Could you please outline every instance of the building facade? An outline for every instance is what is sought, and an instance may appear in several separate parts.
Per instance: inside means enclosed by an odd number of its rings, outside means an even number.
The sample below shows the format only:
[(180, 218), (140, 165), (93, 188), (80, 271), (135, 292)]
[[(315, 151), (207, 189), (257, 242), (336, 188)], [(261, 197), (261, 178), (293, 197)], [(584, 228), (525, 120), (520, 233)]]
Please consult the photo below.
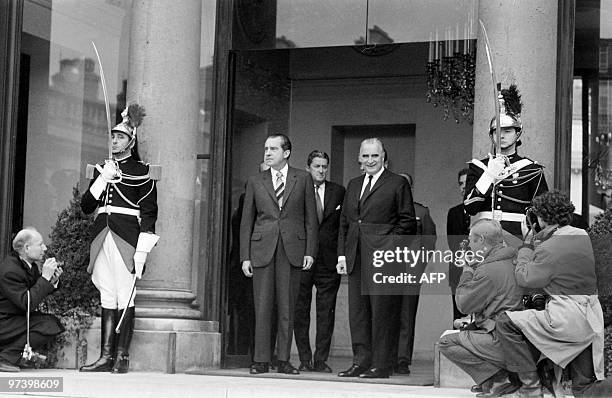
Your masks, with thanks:
[[(472, 157), (484, 157), (490, 149), (487, 128), (494, 111), (494, 94), (481, 23), (486, 29), (497, 80), (505, 86), (516, 83), (524, 98), (522, 153), (544, 164), (549, 185), (570, 192), (578, 213), (589, 219), (609, 206), (612, 160), (607, 151), (612, 140), (610, 73), (612, 62), (612, 0), (535, 0), (530, 2), (461, 0), (410, 1), (182, 0), (169, 7), (166, 0), (8, 0), (0, 2), (0, 255), (8, 252), (12, 235), (25, 225), (34, 225), (47, 234), (70, 199), (74, 185), (85, 189), (85, 164), (101, 161), (106, 151), (106, 116), (99, 67), (91, 42), (99, 48), (114, 119), (127, 102), (137, 101), (148, 110), (139, 140), (140, 154), (148, 162), (162, 165), (163, 177), (159, 184), (160, 216), (157, 229), (162, 237), (139, 284), (136, 344), (165, 349), (169, 358), (164, 368), (178, 371), (248, 362), (251, 316), (243, 294), (249, 286), (240, 273), (231, 224), (247, 177), (257, 172), (267, 134), (281, 131), (293, 140), (292, 166), (305, 167), (307, 153), (316, 148), (331, 154), (330, 180), (344, 184), (360, 172), (355, 162), (361, 139), (379, 135), (388, 146), (391, 170), (413, 174), (415, 200), (427, 204), (440, 232), (445, 230), (446, 211), (460, 201), (455, 184), (456, 174)], [(451, 304), (447, 285), (425, 287), (417, 321), (417, 357), (431, 358), (438, 333), (450, 326)], [(332, 355), (349, 355), (345, 280), (340, 291)], [(449, 78), (456, 92), (446, 92), (432, 80), (427, 68), (435, 60), (454, 65), (452, 70), (441, 70), (438, 78)], [(444, 271), (447, 265), (433, 263), (428, 269)]]

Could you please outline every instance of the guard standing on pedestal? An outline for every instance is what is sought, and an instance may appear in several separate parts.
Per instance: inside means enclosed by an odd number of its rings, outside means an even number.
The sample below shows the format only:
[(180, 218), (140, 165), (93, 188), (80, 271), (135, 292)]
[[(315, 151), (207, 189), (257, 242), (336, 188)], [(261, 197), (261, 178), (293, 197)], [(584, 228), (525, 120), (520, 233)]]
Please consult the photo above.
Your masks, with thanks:
[(109, 148), (113, 155), (102, 164), (88, 166), (87, 175), (92, 181), (87, 191), (83, 194), (81, 206), (84, 213), (88, 214), (97, 211), (93, 227), (94, 239), (91, 246), (88, 270), (92, 275), (92, 281), (100, 292), (101, 302), (101, 357), (93, 363), (79, 369), (83, 372), (93, 372), (110, 371), (114, 373), (127, 373), (129, 368), (129, 349), (134, 329), (135, 311), (134, 307), (135, 281), (141, 278), (148, 254), (159, 238), (154, 232), (158, 212), (156, 182), (160, 178), (161, 170), (159, 166), (153, 166), (140, 161), (137, 149), (136, 133), (144, 115), (144, 108), (132, 103), (122, 114), (124, 120), (111, 130)]

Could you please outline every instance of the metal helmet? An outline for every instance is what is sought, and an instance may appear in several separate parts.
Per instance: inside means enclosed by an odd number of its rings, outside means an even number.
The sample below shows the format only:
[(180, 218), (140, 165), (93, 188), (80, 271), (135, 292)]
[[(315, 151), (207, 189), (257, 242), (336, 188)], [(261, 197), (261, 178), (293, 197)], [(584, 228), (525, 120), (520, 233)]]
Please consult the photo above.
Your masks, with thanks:
[[(500, 103), (500, 128), (511, 127), (515, 128), (518, 132), (522, 131), (521, 111), (522, 107), (521, 97), (515, 84), (506, 89), (501, 90), (498, 99)], [(496, 128), (496, 118), (495, 116), (491, 119), (490, 128), (490, 134), (494, 133)]]
[(145, 109), (141, 106), (137, 104), (131, 104), (125, 108), (121, 115), (123, 119), (121, 122), (111, 129), (111, 131), (121, 132), (127, 135), (132, 139), (136, 139), (136, 133), (137, 129), (140, 125), (145, 115)]

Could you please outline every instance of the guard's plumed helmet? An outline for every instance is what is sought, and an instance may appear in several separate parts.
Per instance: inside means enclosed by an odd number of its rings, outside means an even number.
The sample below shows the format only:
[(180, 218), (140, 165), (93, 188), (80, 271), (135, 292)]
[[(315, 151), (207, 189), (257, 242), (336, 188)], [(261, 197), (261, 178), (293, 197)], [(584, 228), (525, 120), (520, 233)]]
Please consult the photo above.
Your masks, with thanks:
[[(514, 127), (519, 132), (522, 130), (521, 113), (522, 106), (521, 97), (516, 85), (512, 84), (508, 89), (502, 89), (499, 96), (500, 108), (500, 127)], [(490, 134), (494, 133), (496, 129), (496, 118), (492, 117), (490, 125)]]
[(120, 123), (113, 127), (111, 131), (115, 131), (123, 133), (129, 136), (133, 141), (136, 137), (137, 128), (141, 125), (144, 116), (146, 115), (144, 107), (143, 107), (135, 103), (131, 104), (125, 108), (121, 115), (123, 119)]

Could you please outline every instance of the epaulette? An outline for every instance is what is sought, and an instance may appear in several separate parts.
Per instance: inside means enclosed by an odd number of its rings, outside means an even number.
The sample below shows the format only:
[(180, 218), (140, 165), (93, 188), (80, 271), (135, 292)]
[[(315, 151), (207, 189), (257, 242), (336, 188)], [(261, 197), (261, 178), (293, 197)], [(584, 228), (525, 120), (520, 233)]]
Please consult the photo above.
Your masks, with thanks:
[(86, 171), (85, 175), (86, 179), (90, 179), (90, 180), (94, 178), (94, 175), (95, 165), (89, 164), (88, 163), (86, 167)]
[(151, 179), (157, 181), (161, 180), (162, 168), (160, 165), (148, 165), (149, 169), (149, 173), (148, 173)]

